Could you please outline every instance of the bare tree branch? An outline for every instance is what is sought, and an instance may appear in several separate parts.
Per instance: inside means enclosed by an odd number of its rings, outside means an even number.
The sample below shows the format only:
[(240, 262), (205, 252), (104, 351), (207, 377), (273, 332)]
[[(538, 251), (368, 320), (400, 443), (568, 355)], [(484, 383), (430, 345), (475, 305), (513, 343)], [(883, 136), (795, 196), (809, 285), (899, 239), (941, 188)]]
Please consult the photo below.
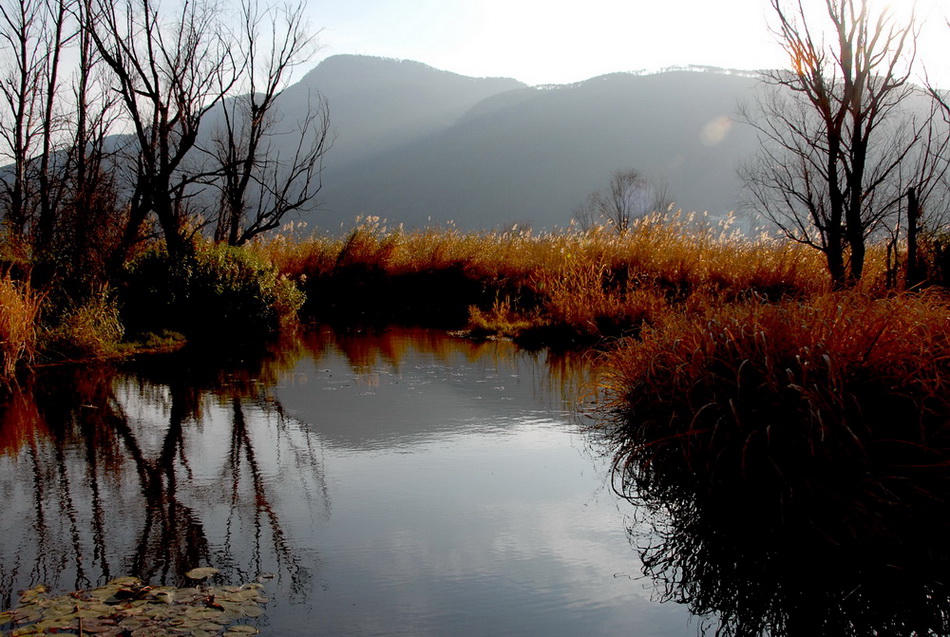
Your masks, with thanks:
[[(215, 239), (234, 245), (241, 245), (257, 235), (278, 227), (285, 216), (309, 205), (322, 187), (321, 175), (324, 157), (330, 145), (328, 106), (320, 95), (311, 100), (303, 117), (290, 132), (279, 133), (276, 128), (280, 118), (278, 101), (294, 68), (311, 57), (315, 50), (315, 37), (304, 20), (302, 3), (291, 7), (261, 9), (255, 0), (245, 0), (242, 4), (242, 32), (236, 53), (244, 62), (249, 91), (223, 104), (222, 124), (213, 136), (211, 153), (217, 166), (213, 182), (220, 192), (220, 206), (215, 231)], [(296, 148), (290, 157), (280, 157), (274, 149), (276, 139), (292, 136), (297, 138)]]
[(132, 233), (154, 212), (162, 229), (170, 255), (181, 255), (185, 252), (188, 234), (197, 221), (190, 200), (189, 187), (197, 181), (196, 170), (189, 171), (185, 163), (195, 146), (203, 117), (225, 98), (238, 80), (238, 70), (234, 66), (229, 43), (215, 20), (216, 7), (197, 0), (183, 0), (173, 22), (162, 21), (152, 0), (127, 0), (123, 3), (114, 3), (109, 0), (95, 0), (90, 32), (99, 53), (112, 71), (115, 90), (120, 96), (136, 139), (135, 152), (136, 171), (130, 209), (131, 222), (124, 243), (128, 250), (137, 238)]
[[(933, 117), (912, 112), (918, 94), (909, 82), (919, 29), (914, 16), (900, 24), (886, 11), (873, 16), (867, 0), (824, 0), (824, 19), (812, 16), (801, 1), (770, 0), (777, 23), (774, 30), (789, 57), (790, 70), (766, 73), (763, 91), (743, 117), (757, 129), (763, 147), (756, 162), (745, 169), (743, 176), (755, 201), (788, 237), (823, 251), (834, 285), (850, 285), (862, 277), (867, 238), (886, 225), (899, 211), (900, 199), (883, 195), (910, 173), (909, 164), (920, 159), (919, 150)], [(895, 187), (904, 192), (907, 183)], [(829, 33), (827, 43), (821, 32)]]
[(597, 222), (605, 223), (621, 234), (628, 232), (635, 220), (655, 212), (661, 212), (673, 205), (666, 185), (649, 180), (633, 169), (617, 170), (612, 176), (606, 189), (592, 193), (583, 207), (575, 213), (575, 217), (583, 226)]

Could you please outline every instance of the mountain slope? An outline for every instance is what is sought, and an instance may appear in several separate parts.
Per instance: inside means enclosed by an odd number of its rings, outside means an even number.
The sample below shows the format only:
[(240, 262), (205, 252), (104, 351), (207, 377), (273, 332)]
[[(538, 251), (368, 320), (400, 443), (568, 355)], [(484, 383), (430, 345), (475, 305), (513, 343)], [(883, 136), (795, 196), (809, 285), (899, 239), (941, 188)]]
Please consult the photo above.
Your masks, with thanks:
[(287, 89), (282, 96), (281, 104), (287, 118), (294, 118), (297, 111), (306, 105), (308, 92), (316, 91), (325, 96), (330, 106), (331, 124), (336, 136), (330, 164), (336, 168), (415, 140), (451, 126), (472, 106), (493, 95), (525, 87), (516, 80), (501, 78), (471, 78), (433, 68), (417, 62), (351, 55), (338, 55), (326, 59), (294, 86)]
[(358, 56), (337, 56), (326, 59), (281, 97), (287, 122), (306, 104), (308, 92), (319, 91), (327, 98), (336, 140), (327, 157), (321, 208), (304, 219), (312, 225), (332, 229), (351, 224), (357, 215), (374, 215), (412, 227), (452, 220), (462, 228), (489, 228), (524, 222), (539, 228), (566, 225), (590, 192), (604, 187), (615, 170), (632, 168), (664, 185), (679, 208), (721, 215), (736, 208), (740, 189), (736, 167), (753, 156), (756, 143), (752, 130), (730, 121), (740, 101), (755, 87), (754, 78), (723, 73), (679, 71), (650, 75), (612, 74), (571, 85), (533, 88), (505, 78), (471, 78), (435, 69), (419, 63)]

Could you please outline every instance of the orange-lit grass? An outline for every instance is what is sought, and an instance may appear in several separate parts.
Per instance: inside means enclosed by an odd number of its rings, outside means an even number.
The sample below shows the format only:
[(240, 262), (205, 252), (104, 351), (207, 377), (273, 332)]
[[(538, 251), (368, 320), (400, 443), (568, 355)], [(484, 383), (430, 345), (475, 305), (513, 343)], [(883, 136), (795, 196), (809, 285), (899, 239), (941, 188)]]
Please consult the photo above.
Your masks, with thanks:
[[(510, 335), (530, 328), (560, 326), (580, 337), (595, 339), (637, 331), (642, 323), (652, 324), (668, 311), (694, 311), (754, 296), (774, 300), (788, 297), (802, 298), (826, 292), (828, 279), (820, 254), (809, 248), (765, 237), (751, 240), (732, 233), (728, 223), (714, 225), (695, 215), (657, 215), (639, 220), (630, 231), (622, 235), (602, 227), (584, 231), (574, 228), (538, 233), (516, 227), (506, 231), (464, 232), (453, 227), (412, 231), (389, 227), (374, 217), (363, 221), (346, 237), (313, 237), (306, 239), (279, 238), (253, 246), (290, 278), (314, 286), (314, 282), (352, 277), (357, 284), (371, 276), (390, 281), (415, 275), (448, 272), (475, 284), (480, 296), (469, 300), (472, 329)], [(434, 298), (451, 295), (455, 290), (435, 289), (420, 290)], [(413, 284), (429, 286), (431, 279), (416, 277)], [(310, 299), (315, 304), (337, 302), (340, 299)], [(341, 292), (352, 291), (353, 286), (341, 285)]]
[(642, 551), (644, 567), (672, 598), (685, 600), (697, 614), (717, 613), (727, 634), (876, 634), (882, 626), (921, 627), (920, 634), (944, 631), (946, 614), (946, 540), (950, 525), (950, 299), (933, 294), (897, 295), (879, 299), (862, 292), (841, 292), (771, 304), (753, 301), (711, 308), (699, 315), (674, 314), (606, 354), (606, 399), (601, 426), (610, 444), (616, 489), (658, 521), (650, 546)]
[(605, 385), (611, 414), (609, 433), (615, 447), (615, 466), (624, 490), (662, 496), (682, 489), (684, 484), (732, 485), (734, 498), (771, 489), (774, 506), (789, 498), (804, 500), (823, 487), (816, 479), (833, 468), (853, 481), (836, 505), (842, 525), (820, 529), (830, 537), (846, 532), (853, 507), (900, 498), (904, 489), (926, 489), (935, 467), (945, 490), (950, 467), (950, 301), (937, 295), (901, 295), (876, 299), (859, 292), (825, 294), (806, 300), (767, 304), (751, 302), (711, 309), (702, 316), (671, 315), (659, 326), (645, 330), (639, 339), (613, 351), (606, 366), (614, 371)]
[(108, 290), (102, 290), (92, 295), (82, 304), (65, 312), (58, 324), (48, 328), (41, 337), (41, 345), (43, 357), (49, 360), (76, 360), (101, 359), (116, 355), (119, 351), (124, 331), (116, 301), (110, 297)]
[(42, 300), (42, 296), (33, 290), (28, 283), (21, 283), (13, 280), (8, 273), (0, 276), (0, 382), (12, 381), (18, 365), (31, 363), (36, 353), (37, 327)]

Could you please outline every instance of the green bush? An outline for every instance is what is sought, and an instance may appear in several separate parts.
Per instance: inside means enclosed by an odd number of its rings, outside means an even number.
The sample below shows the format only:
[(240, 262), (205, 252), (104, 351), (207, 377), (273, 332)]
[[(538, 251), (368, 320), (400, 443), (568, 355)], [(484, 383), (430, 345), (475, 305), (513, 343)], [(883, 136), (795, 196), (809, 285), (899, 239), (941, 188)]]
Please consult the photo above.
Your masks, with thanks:
[(252, 339), (278, 329), (284, 323), (294, 319), (304, 300), (304, 295), (290, 280), (279, 274), (272, 265), (245, 249), (199, 241), (188, 257), (172, 262), (163, 247), (155, 246), (144, 252), (128, 266), (122, 292), (123, 318), (129, 331), (134, 334), (173, 329), (189, 337), (241, 339)]
[(108, 288), (90, 296), (79, 306), (63, 310), (62, 314), (54, 326), (48, 328), (43, 335), (41, 345), (44, 357), (51, 360), (72, 359), (103, 358), (114, 354), (118, 351), (124, 332), (116, 300)]

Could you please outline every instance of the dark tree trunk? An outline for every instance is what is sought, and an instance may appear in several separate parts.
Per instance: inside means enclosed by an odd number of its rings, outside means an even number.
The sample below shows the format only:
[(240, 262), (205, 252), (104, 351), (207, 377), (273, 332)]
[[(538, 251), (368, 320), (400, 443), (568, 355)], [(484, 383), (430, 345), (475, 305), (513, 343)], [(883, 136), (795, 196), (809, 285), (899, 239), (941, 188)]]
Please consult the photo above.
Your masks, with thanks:
[(916, 189), (912, 186), (907, 193), (908, 204), (907, 255), (907, 263), (906, 286), (909, 289), (917, 288), (924, 282), (925, 276), (919, 256), (918, 244), (919, 224), (921, 209)]

